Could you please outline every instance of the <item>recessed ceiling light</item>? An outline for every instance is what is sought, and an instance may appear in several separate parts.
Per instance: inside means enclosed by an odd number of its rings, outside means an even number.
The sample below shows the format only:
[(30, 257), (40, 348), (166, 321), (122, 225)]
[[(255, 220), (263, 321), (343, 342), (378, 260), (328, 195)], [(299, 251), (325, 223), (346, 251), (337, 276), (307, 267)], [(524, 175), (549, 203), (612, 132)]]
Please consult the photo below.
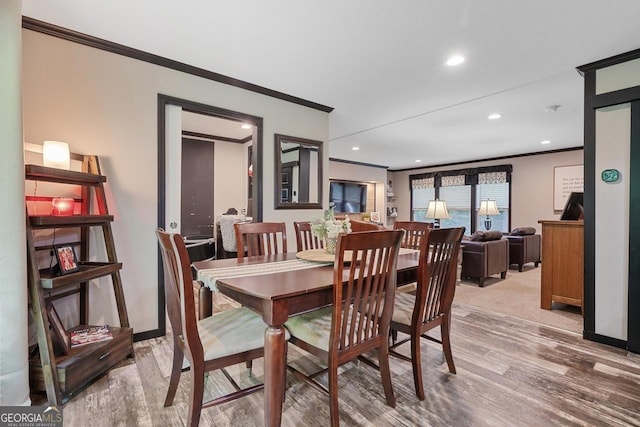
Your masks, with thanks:
[(248, 124), (244, 124), (240, 127), (243, 129), (251, 129), (252, 126)]
[(353, 146), (352, 149), (353, 151), (357, 151), (360, 150), (360, 147), (356, 146)]
[(414, 161), (417, 163), (421, 163), (421, 161), (422, 160), (418, 159)]
[(462, 64), (465, 60), (466, 59), (462, 56), (457, 55), (450, 57), (446, 62), (446, 64), (449, 66), (456, 66)]
[(490, 115), (489, 114), (488, 119), (493, 120), (494, 120), (498, 119), (502, 117), (502, 115), (498, 113), (494, 113)]
[(540, 142), (540, 143), (544, 145), (549, 144), (552, 142), (549, 140), (544, 140)]

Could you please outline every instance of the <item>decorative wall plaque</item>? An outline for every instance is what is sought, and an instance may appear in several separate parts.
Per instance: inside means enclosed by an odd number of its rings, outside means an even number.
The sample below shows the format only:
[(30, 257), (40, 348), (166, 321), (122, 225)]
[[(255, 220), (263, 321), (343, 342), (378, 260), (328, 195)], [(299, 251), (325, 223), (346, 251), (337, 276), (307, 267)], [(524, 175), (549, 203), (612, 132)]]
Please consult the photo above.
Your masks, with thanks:
[(618, 170), (616, 169), (606, 169), (601, 172), (601, 177), (602, 181), (609, 183), (615, 182), (619, 180), (620, 178), (620, 174)]

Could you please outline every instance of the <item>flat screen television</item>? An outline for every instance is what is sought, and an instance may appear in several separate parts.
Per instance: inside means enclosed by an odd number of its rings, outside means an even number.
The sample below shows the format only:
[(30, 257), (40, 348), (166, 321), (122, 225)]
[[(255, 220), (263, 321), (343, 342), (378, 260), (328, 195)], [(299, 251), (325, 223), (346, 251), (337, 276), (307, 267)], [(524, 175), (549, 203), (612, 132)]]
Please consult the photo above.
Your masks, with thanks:
[(583, 220), (583, 192), (571, 192), (568, 198), (561, 216), (560, 220)]
[(365, 212), (366, 210), (367, 194), (367, 188), (366, 184), (343, 182), (336, 182), (330, 182), (330, 194), (329, 201), (335, 203), (334, 211), (338, 213), (348, 213)]

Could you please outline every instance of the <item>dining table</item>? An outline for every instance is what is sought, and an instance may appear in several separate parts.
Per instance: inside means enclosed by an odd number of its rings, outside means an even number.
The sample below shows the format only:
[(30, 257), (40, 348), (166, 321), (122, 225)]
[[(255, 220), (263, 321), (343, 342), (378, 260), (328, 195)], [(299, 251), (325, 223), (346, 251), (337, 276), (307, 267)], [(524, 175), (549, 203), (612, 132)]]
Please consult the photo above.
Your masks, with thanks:
[[(292, 316), (333, 304), (333, 262), (317, 262), (299, 259), (296, 253), (285, 253), (234, 259), (226, 259), (194, 262), (193, 266), (197, 273), (197, 279), (205, 285), (200, 287), (200, 301), (211, 300), (211, 292), (219, 292), (260, 314), (265, 324), (264, 377), (264, 414), (265, 426), (281, 426), (286, 376), (286, 351), (287, 347), (284, 323)], [(419, 251), (401, 249), (397, 263), (397, 286), (416, 281)]]

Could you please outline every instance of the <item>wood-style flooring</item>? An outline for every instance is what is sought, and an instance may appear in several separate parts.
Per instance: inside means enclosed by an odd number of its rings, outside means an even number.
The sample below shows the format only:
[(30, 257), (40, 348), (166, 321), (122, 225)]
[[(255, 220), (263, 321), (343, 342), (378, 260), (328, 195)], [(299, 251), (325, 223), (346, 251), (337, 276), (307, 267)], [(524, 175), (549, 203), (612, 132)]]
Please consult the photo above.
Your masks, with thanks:
[[(352, 363), (342, 366), (339, 377), (340, 415), (342, 426), (640, 426), (640, 355), (585, 340), (578, 335), (463, 304), (453, 304), (452, 345), (457, 374), (449, 374), (440, 346), (424, 340), (422, 344), (426, 399), (420, 402), (415, 395), (410, 364), (395, 358), (391, 360), (392, 378), (398, 406), (394, 409), (386, 405), (378, 372), (363, 363)], [(135, 344), (135, 360), (126, 361), (95, 382), (64, 406), (64, 426), (184, 426), (187, 410), (189, 373), (183, 373), (174, 406), (163, 408), (172, 355), (170, 340), (159, 338)], [(283, 426), (327, 426), (329, 422), (328, 396), (289, 374), (283, 416)], [(263, 391), (235, 401), (202, 411), (200, 426), (255, 426), (263, 424)], [(289, 362), (312, 371), (316, 365), (313, 357), (289, 345)], [(229, 385), (222, 374), (214, 373), (207, 380), (206, 399)], [(248, 377), (243, 363), (230, 372), (246, 385), (257, 379)], [(262, 358), (254, 363), (254, 375), (262, 380)]]

